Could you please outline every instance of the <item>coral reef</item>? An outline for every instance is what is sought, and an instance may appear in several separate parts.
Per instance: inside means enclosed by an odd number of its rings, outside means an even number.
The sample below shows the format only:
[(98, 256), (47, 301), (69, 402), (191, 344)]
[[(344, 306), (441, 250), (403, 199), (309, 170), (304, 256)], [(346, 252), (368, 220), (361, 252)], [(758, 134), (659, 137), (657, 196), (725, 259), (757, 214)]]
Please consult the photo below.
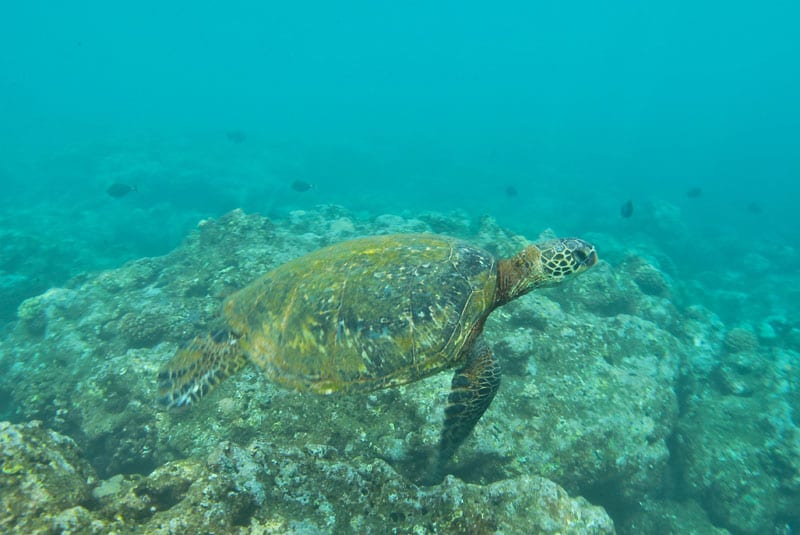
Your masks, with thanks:
[(83, 459), (77, 446), (73, 440), (45, 428), (38, 422), (15, 425), (0, 421), (0, 531), (26, 533), (58, 531), (57, 527), (71, 516), (82, 516), (82, 508), (91, 501), (90, 487), (97, 479), (87, 461)]
[(671, 287), (665, 275), (658, 269), (641, 257), (630, 257), (620, 266), (620, 270), (629, 274), (631, 278), (636, 284), (642, 292), (648, 295), (662, 297), (668, 297), (671, 293)]
[[(679, 421), (676, 437), (676, 465), (685, 494), (703, 504), (712, 520), (736, 533), (752, 534), (770, 532), (790, 532), (800, 524), (800, 432), (794, 416), (800, 400), (800, 382), (796, 373), (797, 353), (786, 350), (772, 350), (769, 354), (746, 352), (731, 353), (727, 338), (718, 368), (711, 373), (710, 387), (695, 391), (686, 401), (686, 412)], [(745, 331), (746, 344), (736, 344), (736, 348), (753, 348), (752, 333)]]
[(741, 328), (734, 328), (726, 333), (724, 339), (724, 348), (730, 353), (752, 352), (757, 350), (759, 344), (755, 333), (747, 329)]
[(696, 503), (691, 501), (679, 502), (668, 500), (643, 503), (641, 510), (630, 516), (617, 526), (617, 532), (621, 535), (660, 534), (692, 534), (725, 535), (730, 534), (728, 530), (714, 526), (703, 509)]
[(601, 507), (592, 506), (582, 498), (572, 498), (554, 483), (538, 476), (524, 476), (484, 486), (468, 484), (451, 477), (432, 489), (420, 488), (401, 478), (380, 458), (355, 464), (331, 446), (308, 444), (303, 448), (281, 447), (258, 440), (244, 448), (227, 441), (217, 445), (204, 460), (169, 461), (148, 475), (116, 476), (100, 482), (79, 455), (74, 441), (34, 423), (16, 426), (0, 421), (0, 464), (4, 476), (0, 480), (0, 525), (6, 533), (214, 533), (385, 533), (387, 528), (406, 533), (552, 533), (599, 534), (614, 532), (613, 523)]
[[(405, 386), (367, 394), (325, 397), (279, 389), (252, 367), (233, 377), (188, 411), (167, 411), (156, 405), (156, 371), (180, 345), (199, 333), (218, 330), (220, 300), (270, 268), (334, 241), (375, 233), (437, 231), (464, 237), (503, 257), (527, 242), (487, 218), (472, 222), (462, 214), (386, 215), (364, 220), (339, 207), (292, 211), (283, 222), (237, 211), (201, 222), (181, 246), (165, 256), (132, 261), (118, 269), (80, 276), (25, 301), (18, 307), (18, 320), (0, 342), (0, 416), (18, 424), (4, 424), (3, 447), (4, 495), (8, 500), (3, 528), (95, 533), (194, 531), (287, 533), (385, 532), (387, 525), (401, 533), (450, 533), (471, 526), (475, 533), (608, 533), (614, 528), (601, 506), (611, 512), (620, 532), (729, 529), (738, 534), (800, 528), (798, 430), (793, 416), (800, 408), (796, 351), (783, 345), (792, 329), (768, 342), (748, 330), (730, 329), (704, 307), (680, 305), (693, 288), (661, 272), (666, 260), (621, 253), (619, 265), (603, 262), (583, 276), (555, 290), (539, 290), (496, 311), (486, 324), (486, 334), (504, 370), (503, 383), (493, 404), (451, 464), (444, 482), (422, 487), (437, 443), (451, 375), (445, 373)], [(59, 454), (67, 463), (29, 471), (49, 495), (34, 515), (24, 504), (23, 445), (35, 443), (37, 459)], [(66, 464), (74, 468), (71, 479), (57, 471)]]
[[(509, 318), (500, 314), (486, 326), (492, 332), (501, 331), (500, 322), (516, 324), (547, 311), (547, 329), (519, 329), (503, 337), (494, 346), (507, 371), (498, 407), (493, 407), (494, 415), (507, 422), (492, 429), (493, 441), (505, 446), (513, 457), (512, 468), (525, 473), (533, 471), (555, 480), (572, 492), (593, 494), (601, 491), (623, 502), (638, 501), (642, 495), (660, 490), (669, 455), (666, 441), (677, 419), (677, 398), (672, 386), (676, 383), (681, 350), (677, 340), (648, 321), (622, 314), (608, 318), (598, 318), (579, 313), (566, 314), (544, 296), (536, 295), (510, 308)], [(579, 287), (583, 281), (576, 280), (574, 286)]]

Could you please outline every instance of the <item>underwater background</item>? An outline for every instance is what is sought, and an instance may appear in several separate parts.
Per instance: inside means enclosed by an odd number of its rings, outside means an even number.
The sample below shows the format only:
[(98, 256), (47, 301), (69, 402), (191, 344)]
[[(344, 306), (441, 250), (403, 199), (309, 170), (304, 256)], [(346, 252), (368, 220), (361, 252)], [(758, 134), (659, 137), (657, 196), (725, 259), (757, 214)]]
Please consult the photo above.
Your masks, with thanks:
[[(800, 190), (800, 5), (793, 2), (680, 2), (402, 2), (20, 2), (0, 8), (0, 393), (3, 529), (75, 532), (166, 532), (170, 522), (204, 522), (217, 532), (380, 532), (388, 524), (399, 532), (669, 532), (794, 533), (800, 530), (800, 231), (796, 216)], [(497, 312), (486, 329), (508, 377), (441, 494), (412, 485), (399, 459), (412, 450), (435, 442), (448, 381), (378, 393), (364, 401), (293, 398), (253, 372), (189, 412), (175, 415), (155, 405), (155, 372), (180, 343), (211, 327), (221, 298), (269, 268), (327, 244), (367, 233), (432, 231), (464, 237), (498, 254), (513, 253), (521, 238), (576, 235), (595, 243), (603, 263), (564, 291), (554, 290)], [(486, 505), (501, 495), (521, 510), (538, 510), (518, 501), (552, 483), (566, 496), (557, 511), (581, 509), (586, 526), (569, 528), (566, 511), (552, 524), (522, 514), (510, 519)], [(212, 501), (222, 508), (212, 523), (188, 505), (196, 484), (213, 474), (230, 482)], [(293, 413), (319, 416), (331, 429), (313, 434), (275, 427)], [(76, 482), (24, 463), (45, 455), (69, 460)], [(566, 358), (570, 336), (580, 341), (585, 362)], [(48, 498), (27, 494), (26, 477), (49, 489)], [(280, 479), (282, 458), (302, 475)], [(343, 488), (376, 502), (342, 499)], [(538, 399), (554, 419), (539, 421)], [(554, 395), (545, 395), (549, 360)], [(649, 431), (630, 431), (646, 419)], [(319, 492), (328, 500), (312, 508)]]

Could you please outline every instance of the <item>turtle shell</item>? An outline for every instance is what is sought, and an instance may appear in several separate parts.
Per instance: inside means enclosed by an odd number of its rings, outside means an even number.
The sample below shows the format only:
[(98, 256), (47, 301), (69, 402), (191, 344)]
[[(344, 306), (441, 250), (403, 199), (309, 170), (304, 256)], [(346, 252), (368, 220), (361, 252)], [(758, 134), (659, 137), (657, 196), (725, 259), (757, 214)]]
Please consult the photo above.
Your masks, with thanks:
[(454, 238), (425, 234), (405, 234), (368, 237), (335, 244), (289, 262), (265, 274), (246, 287), (230, 296), (224, 303), (224, 315), (250, 360), (263, 369), (271, 380), (296, 388), (325, 393), (341, 390), (368, 390), (411, 382), (458, 364), (493, 306), (497, 276), (496, 260), (490, 253)]

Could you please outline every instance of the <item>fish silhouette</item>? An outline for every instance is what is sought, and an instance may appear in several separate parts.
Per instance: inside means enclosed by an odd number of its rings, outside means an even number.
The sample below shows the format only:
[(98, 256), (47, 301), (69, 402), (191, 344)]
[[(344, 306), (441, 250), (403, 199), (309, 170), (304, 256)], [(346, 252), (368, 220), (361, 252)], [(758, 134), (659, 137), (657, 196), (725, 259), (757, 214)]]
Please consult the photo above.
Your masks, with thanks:
[(115, 183), (110, 186), (106, 189), (107, 194), (115, 198), (120, 198), (125, 196), (132, 192), (138, 192), (138, 187), (122, 183)]
[(296, 180), (291, 184), (291, 188), (295, 191), (300, 192), (305, 192), (310, 190), (314, 188), (313, 184), (300, 180)]
[(621, 206), (620, 211), (621, 217), (625, 218), (629, 218), (632, 216), (634, 208), (633, 205), (632, 200), (629, 200)]
[(701, 197), (703, 192), (702, 188), (696, 187), (694, 187), (687, 190), (686, 195), (689, 198), (697, 198)]

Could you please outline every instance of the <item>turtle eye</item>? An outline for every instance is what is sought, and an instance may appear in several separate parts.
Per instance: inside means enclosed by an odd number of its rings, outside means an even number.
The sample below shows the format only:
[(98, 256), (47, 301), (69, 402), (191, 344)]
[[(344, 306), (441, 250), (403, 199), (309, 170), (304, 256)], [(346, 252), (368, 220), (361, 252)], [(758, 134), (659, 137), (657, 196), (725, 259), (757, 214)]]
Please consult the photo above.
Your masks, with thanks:
[(580, 266), (591, 267), (597, 263), (597, 254), (593, 247), (582, 247), (573, 251), (573, 256)]

